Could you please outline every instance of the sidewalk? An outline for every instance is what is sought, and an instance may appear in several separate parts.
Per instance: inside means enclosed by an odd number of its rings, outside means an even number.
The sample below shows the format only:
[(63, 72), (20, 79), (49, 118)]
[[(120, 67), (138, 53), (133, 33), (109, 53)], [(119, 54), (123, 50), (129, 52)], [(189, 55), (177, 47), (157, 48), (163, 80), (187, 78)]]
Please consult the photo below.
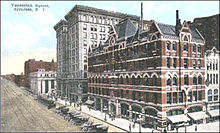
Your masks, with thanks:
[[(81, 107), (82, 111), (81, 109), (82, 112), (100, 120), (110, 125), (114, 125), (114, 126), (124, 130), (128, 132), (129, 130), (129, 124), (133, 125), (134, 123), (122, 118), (114, 118), (116, 119), (112, 121), (108, 114), (106, 114), (107, 121), (104, 121), (105, 115), (105, 113), (97, 110), (89, 109), (86, 105), (82, 105)], [(198, 124), (197, 127), (197, 131), (195, 131), (195, 125), (187, 126), (186, 129), (187, 132), (219, 132), (219, 121), (215, 122), (209, 123)], [(136, 123), (134, 129), (132, 126), (131, 128), (131, 132), (139, 132), (139, 124)], [(152, 132), (153, 129), (151, 128), (145, 128), (141, 127), (141, 132)], [(183, 127), (182, 127), (178, 129), (178, 132), (185, 132), (185, 128)], [(58, 102), (64, 105), (65, 105), (65, 101), (59, 99)], [(172, 131), (167, 131), (170, 132), (177, 132), (176, 129)], [(79, 107), (77, 107), (74, 109), (78, 110), (81, 108)], [(155, 132), (159, 132), (161, 131), (155, 130), (153, 131)], [(68, 101), (67, 104), (68, 105), (70, 105)], [(71, 107), (75, 108), (73, 106)]]
[[(104, 121), (105, 115), (105, 113), (100, 111), (91, 109), (89, 111), (89, 109), (86, 105), (82, 105), (81, 107), (81, 111), (84, 113), (89, 115), (108, 124), (116, 127), (123, 130), (120, 131), (120, 132), (124, 130), (125, 131), (129, 132), (129, 124), (131, 124), (131, 132), (139, 132), (139, 124), (136, 123), (134, 129), (132, 126), (134, 123), (122, 118), (114, 118), (116, 119), (112, 121), (108, 114), (106, 114), (107, 121)], [(141, 127), (141, 132), (152, 132), (153, 129), (149, 128), (145, 128)], [(62, 104), (65, 105), (65, 102), (64, 100), (59, 99), (56, 101)], [(80, 107), (75, 107), (75, 109), (79, 111)], [(68, 102), (66, 102), (67, 105), (70, 105), (70, 103)], [(161, 131), (154, 130), (154, 132), (159, 132)], [(73, 105), (72, 103), (72, 106), (74, 109)]]

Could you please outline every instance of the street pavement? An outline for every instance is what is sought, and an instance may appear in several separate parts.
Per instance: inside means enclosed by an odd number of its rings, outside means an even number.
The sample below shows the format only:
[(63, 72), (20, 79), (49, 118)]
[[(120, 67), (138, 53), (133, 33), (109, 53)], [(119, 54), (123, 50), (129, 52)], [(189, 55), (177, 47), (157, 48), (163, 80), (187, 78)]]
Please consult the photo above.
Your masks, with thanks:
[(39, 103), (31, 96), (11, 82), (4, 79), (1, 79), (1, 128), (0, 132), (14, 132), (18, 131), (22, 132), (27, 131), (25, 132), (35, 131), (39, 132), (40, 131), (46, 132), (47, 131), (72, 131), (79, 132), (80, 128), (69, 123), (60, 116), (55, 114), (52, 109), (48, 110), (47, 107)]

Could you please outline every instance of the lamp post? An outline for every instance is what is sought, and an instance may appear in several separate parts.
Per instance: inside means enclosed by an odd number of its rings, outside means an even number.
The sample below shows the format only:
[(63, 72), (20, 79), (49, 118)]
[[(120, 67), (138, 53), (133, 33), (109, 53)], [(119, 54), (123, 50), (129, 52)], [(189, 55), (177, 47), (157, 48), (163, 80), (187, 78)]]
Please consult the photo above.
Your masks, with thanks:
[(80, 98), (79, 103), (80, 107), (80, 111), (81, 111), (81, 107), (82, 101)]
[(104, 121), (106, 121), (107, 120), (106, 115), (107, 108), (105, 104), (103, 111), (104, 109), (105, 115)]

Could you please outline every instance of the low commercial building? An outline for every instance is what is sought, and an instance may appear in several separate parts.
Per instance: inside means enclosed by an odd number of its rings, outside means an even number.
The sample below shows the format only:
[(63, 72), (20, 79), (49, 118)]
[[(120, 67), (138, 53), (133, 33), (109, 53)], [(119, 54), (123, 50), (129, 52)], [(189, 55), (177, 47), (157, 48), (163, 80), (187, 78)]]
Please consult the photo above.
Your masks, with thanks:
[(30, 87), (34, 95), (50, 95), (53, 91), (55, 94), (56, 88), (56, 72), (54, 71), (45, 71), (45, 69), (38, 69), (38, 71), (37, 72), (33, 72), (29, 73), (29, 75)]
[(220, 67), (219, 66), (219, 60), (220, 54), (218, 50), (214, 47), (210, 50), (207, 50), (205, 53), (205, 67), (206, 85), (206, 96), (207, 110), (210, 115), (210, 117), (214, 118), (214, 120), (217, 116), (219, 120), (219, 85), (220, 81), (219, 74)]

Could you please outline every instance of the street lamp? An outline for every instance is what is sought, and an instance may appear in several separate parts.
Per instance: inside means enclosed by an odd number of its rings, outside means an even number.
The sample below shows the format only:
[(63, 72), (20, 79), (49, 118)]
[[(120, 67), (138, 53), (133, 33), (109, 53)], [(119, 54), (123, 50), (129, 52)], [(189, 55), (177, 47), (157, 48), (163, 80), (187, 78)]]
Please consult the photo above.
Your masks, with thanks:
[(106, 121), (107, 120), (106, 115), (107, 108), (105, 104), (103, 111), (104, 109), (105, 115), (104, 121)]
[(82, 102), (80, 98), (79, 102), (80, 108), (80, 112), (81, 110), (81, 106)]

